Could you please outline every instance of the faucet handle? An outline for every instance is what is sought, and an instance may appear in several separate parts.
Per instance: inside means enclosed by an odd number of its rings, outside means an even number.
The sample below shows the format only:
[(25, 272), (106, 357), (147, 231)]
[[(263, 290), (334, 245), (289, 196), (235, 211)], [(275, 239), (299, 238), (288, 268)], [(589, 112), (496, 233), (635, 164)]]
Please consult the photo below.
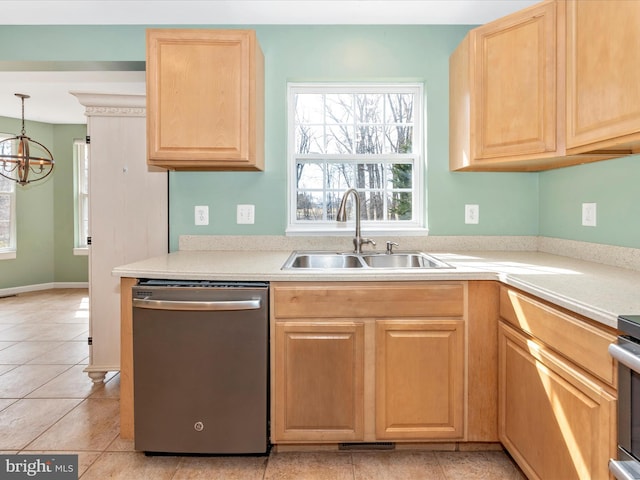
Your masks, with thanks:
[(365, 244), (370, 244), (374, 246), (376, 246), (376, 242), (374, 240), (367, 238), (361, 238), (360, 244), (362, 245)]
[(392, 254), (393, 252), (393, 246), (399, 246), (398, 243), (391, 241), (387, 241), (386, 244), (386, 253), (388, 254)]

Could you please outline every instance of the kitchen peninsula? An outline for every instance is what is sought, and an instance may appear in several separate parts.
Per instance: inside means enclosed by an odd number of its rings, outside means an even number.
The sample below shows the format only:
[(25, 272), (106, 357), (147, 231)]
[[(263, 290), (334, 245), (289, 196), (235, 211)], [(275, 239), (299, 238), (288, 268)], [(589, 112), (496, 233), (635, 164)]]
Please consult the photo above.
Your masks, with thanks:
[[(207, 241), (195, 237), (185, 239), (180, 251), (115, 268), (114, 274), (122, 278), (122, 305), (121, 426), (123, 438), (133, 436), (131, 347), (131, 287), (138, 278), (263, 281), (271, 282), (271, 440), (276, 446), (387, 441), (412, 444), (438, 441), (444, 449), (465, 443), (502, 443), (531, 478), (552, 468), (562, 468), (568, 476), (589, 475), (597, 479), (606, 473), (608, 458), (615, 456), (615, 422), (617, 378), (614, 362), (606, 352), (608, 344), (615, 341), (617, 315), (640, 311), (640, 271), (533, 250), (526, 239), (516, 249), (502, 251), (423, 249), (455, 268), (423, 270), (309, 271), (280, 269), (291, 253), (289, 246), (302, 251), (296, 241), (279, 241), (258, 237), (246, 243), (228, 240), (236, 249), (228, 249), (224, 240), (212, 241), (220, 250), (203, 249)], [(283, 390), (299, 387), (299, 378), (287, 377), (286, 365), (307, 366), (299, 359), (286, 357), (282, 349), (301, 351), (294, 339), (310, 332), (323, 332), (323, 339), (338, 334), (351, 340), (345, 359), (351, 363), (334, 372), (336, 377), (353, 381), (342, 392), (355, 402), (347, 413), (301, 411), (302, 402), (289, 404)], [(449, 425), (438, 430), (432, 428), (430, 415), (412, 413), (388, 402), (381, 412), (388, 388), (397, 388), (392, 375), (399, 372), (416, 384), (426, 370), (398, 364), (397, 352), (413, 354), (425, 361), (424, 351), (435, 347), (447, 355), (446, 368), (438, 372), (444, 404), (416, 385), (408, 402), (435, 402), (446, 417), (435, 419), (435, 423)], [(528, 442), (522, 442), (522, 421), (532, 401), (544, 419), (554, 419), (558, 405), (549, 403), (543, 384), (552, 391), (560, 405), (590, 420), (569, 426), (576, 434), (570, 446), (562, 426), (541, 422)], [(300, 414), (318, 423), (312, 431), (285, 423)], [(578, 448), (589, 461), (577, 466), (566, 451)], [(324, 244), (325, 250), (346, 251), (344, 239)], [(555, 450), (562, 466), (548, 465), (546, 451)], [(396, 310), (367, 307), (386, 300), (398, 306)], [(347, 426), (335, 427), (334, 420), (347, 418)], [(400, 424), (408, 424), (411, 418), (421, 425), (405, 429)], [(419, 343), (401, 343), (412, 335)], [(415, 245), (405, 238), (404, 244), (412, 250)], [(277, 243), (287, 250), (268, 249)], [(543, 449), (541, 457), (531, 450)], [(324, 364), (319, 357), (313, 365)]]

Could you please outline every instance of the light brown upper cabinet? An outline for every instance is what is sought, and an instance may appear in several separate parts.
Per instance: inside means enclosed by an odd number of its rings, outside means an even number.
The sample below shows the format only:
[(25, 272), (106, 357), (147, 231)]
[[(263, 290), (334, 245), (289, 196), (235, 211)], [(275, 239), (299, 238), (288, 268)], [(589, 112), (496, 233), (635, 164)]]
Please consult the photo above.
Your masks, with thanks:
[(623, 154), (640, 152), (640, 86), (637, 79), (640, 74), (640, 1), (618, 0), (597, 0), (583, 1), (569, 0), (567, 6), (567, 150), (572, 153), (600, 150), (616, 150)]
[(472, 30), (468, 34), (450, 58), (450, 165), (452, 170), (517, 169), (536, 169), (543, 159), (557, 157), (564, 146), (559, 132), (564, 123), (558, 121), (558, 96), (563, 84), (558, 85), (558, 48), (557, 42), (562, 39), (562, 32), (557, 32), (558, 22), (556, 18), (564, 13), (554, 1), (534, 6)]
[(147, 152), (148, 164), (176, 170), (264, 170), (264, 59), (254, 30), (148, 29), (147, 34), (146, 79), (147, 85)]
[[(568, 152), (566, 146), (566, 71), (567, 3), (563, 0), (548, 0), (472, 30), (467, 35), (450, 58), (450, 169), (476, 171), (536, 171), (611, 158), (619, 155), (606, 151), (584, 151)], [(591, 37), (601, 35), (591, 30), (584, 35)], [(600, 71), (598, 75), (607, 76), (609, 71)], [(609, 42), (603, 35), (602, 41)]]

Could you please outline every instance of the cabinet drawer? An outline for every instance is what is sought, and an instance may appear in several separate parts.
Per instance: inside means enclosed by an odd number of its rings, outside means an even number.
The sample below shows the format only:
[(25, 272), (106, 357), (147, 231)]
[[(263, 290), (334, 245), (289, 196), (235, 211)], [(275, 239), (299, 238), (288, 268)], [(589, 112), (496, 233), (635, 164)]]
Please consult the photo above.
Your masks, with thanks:
[(613, 360), (608, 353), (608, 345), (616, 341), (616, 336), (597, 327), (506, 287), (501, 287), (500, 300), (500, 316), (508, 322), (540, 340), (550, 347), (563, 355), (615, 388), (616, 380), (616, 374)]
[(424, 284), (409, 282), (396, 282), (385, 284), (375, 284), (359, 282), (344, 282), (346, 283), (290, 284), (283, 283), (272, 285), (272, 303), (276, 318), (301, 318), (404, 317), (458, 317), (464, 315), (464, 306), (465, 286), (463, 282)]

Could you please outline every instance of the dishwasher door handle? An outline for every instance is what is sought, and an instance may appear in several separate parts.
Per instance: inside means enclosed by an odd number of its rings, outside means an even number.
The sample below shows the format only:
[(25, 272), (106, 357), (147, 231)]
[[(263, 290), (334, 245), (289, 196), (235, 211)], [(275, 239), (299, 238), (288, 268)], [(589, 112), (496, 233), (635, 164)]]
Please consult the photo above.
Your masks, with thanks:
[(162, 310), (202, 311), (227, 311), (250, 310), (256, 310), (261, 308), (261, 299), (224, 301), (182, 301), (160, 300), (145, 299), (133, 299), (133, 307), (140, 308)]

